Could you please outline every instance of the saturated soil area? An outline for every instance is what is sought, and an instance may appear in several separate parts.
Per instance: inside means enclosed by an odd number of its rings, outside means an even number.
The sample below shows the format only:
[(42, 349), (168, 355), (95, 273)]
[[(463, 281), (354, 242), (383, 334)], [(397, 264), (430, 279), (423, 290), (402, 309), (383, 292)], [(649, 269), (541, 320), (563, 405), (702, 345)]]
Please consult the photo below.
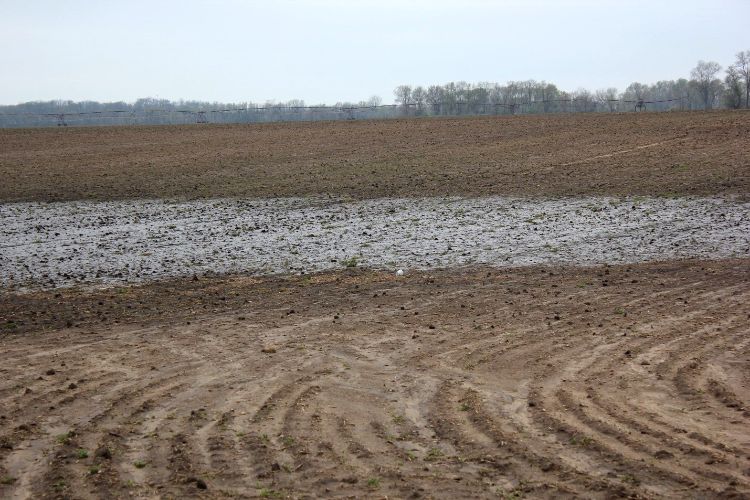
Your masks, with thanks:
[(508, 116), (340, 122), (280, 123), (254, 125), (199, 125), (191, 126), (0, 129), (0, 201), (42, 201), (87, 199), (239, 197), (278, 197), (329, 194), (362, 198), (459, 195), (471, 196), (502, 195), (562, 196), (593, 195), (744, 195), (750, 191), (750, 112), (698, 112)]
[(750, 492), (750, 259), (733, 259), (590, 267), (473, 268), (405, 274), (353, 270), (304, 276), (203, 278), (97, 290), (68, 289), (0, 296), (0, 319), (3, 329), (0, 371), (0, 496), (63, 497), (310, 497), (333, 496), (470, 498), (475, 496), (745, 498)]

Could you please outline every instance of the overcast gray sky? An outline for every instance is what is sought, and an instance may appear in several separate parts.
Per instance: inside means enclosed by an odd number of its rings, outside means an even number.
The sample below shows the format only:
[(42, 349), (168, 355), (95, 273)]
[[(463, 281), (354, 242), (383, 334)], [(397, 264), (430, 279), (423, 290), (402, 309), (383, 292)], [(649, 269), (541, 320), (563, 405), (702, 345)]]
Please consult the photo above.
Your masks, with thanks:
[(635, 0), (631, 1), (583, 0), (463, 0), (287, 0), (265, 1), (237, 0), (0, 0), (0, 104), (11, 104), (33, 100), (62, 99), (112, 101), (147, 97), (178, 98), (229, 102), (304, 99), (308, 104), (363, 100), (376, 93), (387, 103), (393, 102), (393, 88), (402, 83), (427, 85), (462, 80), (472, 82), (532, 79), (554, 82), (562, 89), (617, 87), (622, 90), (632, 81), (648, 82), (686, 77), (698, 59), (716, 60), (726, 68), (737, 51), (750, 49), (750, 0)]

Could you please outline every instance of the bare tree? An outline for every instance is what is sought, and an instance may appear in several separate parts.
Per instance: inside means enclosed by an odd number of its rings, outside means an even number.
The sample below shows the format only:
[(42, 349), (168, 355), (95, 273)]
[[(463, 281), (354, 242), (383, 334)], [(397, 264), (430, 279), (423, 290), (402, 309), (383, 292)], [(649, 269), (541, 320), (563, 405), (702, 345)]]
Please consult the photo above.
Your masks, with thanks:
[(459, 112), (457, 104), (458, 100), (458, 92), (456, 84), (453, 82), (449, 82), (442, 87), (442, 98), (445, 105), (445, 111), (449, 114), (456, 114)]
[(689, 93), (690, 87), (689, 82), (686, 78), (681, 78), (672, 82), (671, 86), (673, 97), (679, 98), (680, 111), (690, 107), (690, 98)]
[(724, 96), (724, 100), (727, 107), (734, 109), (739, 109), (742, 105), (743, 84), (742, 77), (736, 67), (730, 66), (727, 70), (725, 80), (726, 92)]
[(649, 98), (649, 90), (648, 85), (645, 85), (638, 82), (633, 82), (627, 87), (625, 91), (624, 96), (627, 100), (633, 101), (637, 101), (644, 100)]
[(543, 112), (546, 113), (555, 108), (560, 103), (555, 103), (555, 106), (553, 106), (553, 101), (559, 98), (560, 92), (554, 84), (547, 84), (543, 81), (540, 87), (540, 92), (541, 98), (543, 102)]
[(412, 87), (408, 85), (400, 85), (394, 90), (394, 94), (396, 103), (402, 105), (406, 111), (408, 109), (408, 105), (412, 103), (412, 99), (411, 95), (412, 91)]
[(530, 103), (534, 100), (534, 91), (537, 85), (536, 81), (532, 79), (520, 82), (519, 83), (525, 94), (524, 97), (525, 102)]
[(611, 88), (597, 90), (595, 96), (596, 94), (596, 99), (600, 104), (611, 112), (617, 111), (617, 88), (609, 87)]
[(750, 49), (745, 51), (741, 51), (736, 54), (736, 60), (734, 66), (744, 83), (745, 93), (745, 107), (750, 109)]
[(427, 97), (427, 91), (421, 86), (417, 86), (412, 90), (411, 95), (412, 100), (416, 106), (418, 115), (422, 114), (424, 109), (424, 105)]
[(691, 72), (691, 77), (695, 82), (696, 87), (701, 95), (705, 109), (711, 109), (714, 98), (714, 92), (716, 88), (715, 80), (716, 74), (722, 69), (718, 62), (700, 60), (695, 68)]
[(376, 107), (381, 105), (382, 103), (382, 99), (377, 95), (372, 95), (367, 101), (367, 106), (369, 106)]
[(491, 88), (491, 84), (487, 82), (480, 82), (479, 84), (472, 86), (468, 93), (469, 108), (469, 112), (474, 114), (486, 112), (489, 98), (489, 89)]
[(426, 100), (432, 109), (432, 113), (439, 115), (442, 111), (441, 106), (443, 98), (443, 88), (437, 85), (429, 86), (426, 92)]
[(595, 111), (595, 104), (594, 97), (591, 92), (584, 88), (578, 88), (573, 94), (573, 98), (574, 104), (576, 111), (586, 112)]
[(503, 101), (510, 113), (511, 114), (516, 114), (518, 103), (523, 100), (523, 91), (519, 82), (508, 81), (504, 88), (504, 96)]

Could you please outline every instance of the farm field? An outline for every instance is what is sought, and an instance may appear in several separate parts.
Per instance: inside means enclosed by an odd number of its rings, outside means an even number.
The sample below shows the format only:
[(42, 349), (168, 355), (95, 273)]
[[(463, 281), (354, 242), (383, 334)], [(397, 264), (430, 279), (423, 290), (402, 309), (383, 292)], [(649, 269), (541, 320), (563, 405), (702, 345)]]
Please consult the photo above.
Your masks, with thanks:
[(0, 201), (53, 201), (82, 199), (268, 197), (326, 195), (368, 198), (460, 195), (465, 196), (511, 195), (532, 196), (629, 195), (746, 195), (750, 189), (750, 152), (746, 146), (750, 131), (750, 112), (698, 112), (511, 116), (370, 121), (191, 126), (0, 129)]
[(16, 318), (18, 332), (4, 336), (0, 367), (2, 474), (15, 480), (2, 493), (20, 496), (262, 496), (485, 497), (509, 495), (533, 497), (744, 497), (750, 492), (749, 457), (750, 259), (586, 268), (537, 267), (409, 274), (404, 280), (391, 273), (350, 271), (302, 277), (242, 277), (163, 282), (149, 286), (92, 291), (52, 291), (2, 299), (2, 316)]
[(462, 118), (279, 124), (0, 130), (0, 368), (0, 498), (304, 498), (327, 497), (410, 498), (748, 498), (750, 488), (750, 112), (693, 112)]

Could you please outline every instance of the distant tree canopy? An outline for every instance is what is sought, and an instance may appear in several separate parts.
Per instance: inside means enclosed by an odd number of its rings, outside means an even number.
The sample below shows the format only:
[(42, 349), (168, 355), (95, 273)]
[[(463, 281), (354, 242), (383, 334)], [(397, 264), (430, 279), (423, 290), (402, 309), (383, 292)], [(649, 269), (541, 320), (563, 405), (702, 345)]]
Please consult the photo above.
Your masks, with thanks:
[(134, 102), (58, 101), (32, 102), (0, 107), (0, 127), (26, 127), (43, 126), (212, 123), (254, 123), (259, 122), (391, 118), (406, 116), (428, 116), (517, 114), (583, 112), (614, 112), (712, 109), (717, 107), (736, 108), (750, 108), (750, 50), (737, 52), (735, 61), (726, 68), (724, 80), (718, 77), (722, 67), (716, 62), (699, 61), (690, 74), (690, 79), (666, 80), (650, 84), (632, 82), (622, 93), (613, 87), (592, 91), (582, 88), (571, 91), (562, 91), (553, 83), (532, 80), (512, 81), (502, 84), (491, 82), (468, 83), (463, 81), (427, 86), (400, 85), (394, 91), (394, 104), (384, 104), (378, 95), (358, 102), (340, 102), (333, 105), (307, 105), (304, 101), (295, 99), (285, 102), (270, 101), (262, 104), (250, 102), (230, 103), (142, 98)]
[(264, 103), (245, 102), (233, 103), (142, 98), (133, 103), (84, 101), (80, 102), (59, 100), (30, 102), (8, 106), (0, 106), (0, 127), (23, 127), (68, 125), (183, 124), (208, 122), (215, 123), (248, 123), (290, 121), (330, 120), (364, 118), (384, 118), (400, 116), (395, 105), (383, 105), (380, 97), (372, 96), (368, 100), (356, 102), (339, 102), (333, 105), (318, 104), (310, 105), (301, 100), (295, 99), (284, 102), (271, 101)]
[(690, 110), (723, 107), (731, 108), (750, 107), (750, 50), (737, 53), (735, 63), (728, 67), (723, 81), (717, 76), (722, 68), (718, 63), (710, 61), (699, 61), (690, 73), (691, 79), (665, 80), (650, 84), (632, 82), (622, 93), (615, 88), (600, 89), (593, 92), (583, 88), (570, 92), (559, 90), (555, 84), (536, 80), (512, 81), (502, 84), (485, 82), (474, 84), (461, 81), (446, 84), (429, 86), (426, 90), (421, 86), (400, 85), (394, 91), (395, 103), (408, 112), (419, 115), (553, 113), (558, 112), (607, 112), (644, 110)]

